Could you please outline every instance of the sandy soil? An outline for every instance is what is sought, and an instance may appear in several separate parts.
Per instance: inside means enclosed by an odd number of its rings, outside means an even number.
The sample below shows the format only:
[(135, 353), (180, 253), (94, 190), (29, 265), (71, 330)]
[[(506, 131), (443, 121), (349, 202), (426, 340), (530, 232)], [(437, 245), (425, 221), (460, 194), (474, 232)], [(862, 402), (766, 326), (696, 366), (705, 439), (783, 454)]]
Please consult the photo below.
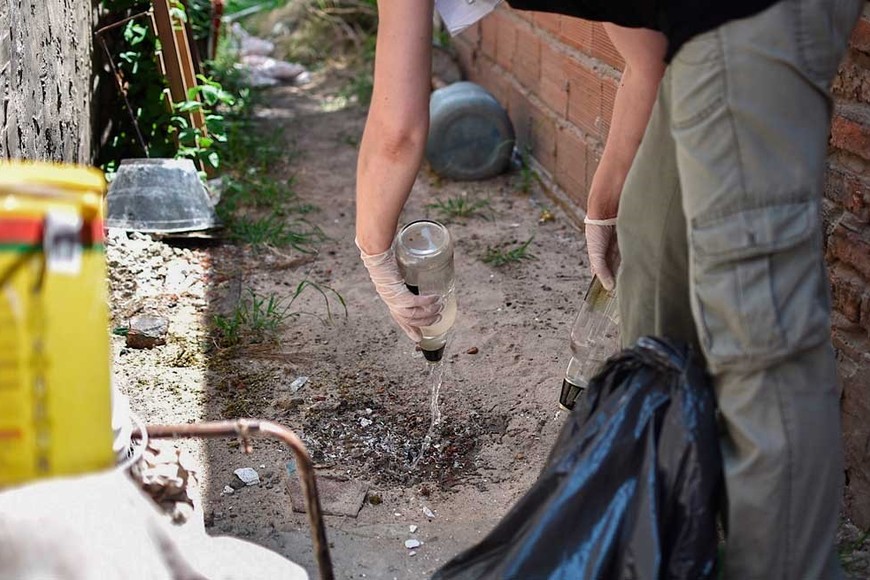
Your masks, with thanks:
[[(112, 233), (108, 250), (113, 296), (113, 324), (122, 327), (133, 313), (159, 313), (171, 318), (169, 343), (151, 350), (129, 350), (120, 336), (114, 338), (115, 376), (137, 412), (149, 423), (181, 423), (247, 416), (280, 422), (301, 434), (322, 474), (368, 482), (370, 496), (356, 518), (327, 516), (326, 523), (338, 578), (421, 578), (482, 537), (534, 481), (565, 416), (557, 412), (557, 397), (567, 353), (568, 325), (588, 280), (580, 231), (539, 191), (520, 193), (517, 173), (480, 183), (441, 183), (422, 171), (403, 218), (442, 217), (425, 205), (459, 195), (490, 202), (485, 215), (448, 223), (455, 239), (459, 316), (445, 356), (440, 401), (443, 421), (430, 448), (413, 471), (410, 467), (430, 425), (430, 398), (426, 363), (391, 321), (370, 284), (353, 243), (353, 193), (356, 147), (364, 122), (364, 110), (333, 100), (335, 83), (317, 79), (310, 87), (270, 89), (267, 105), (256, 112), (267, 127), (281, 129), (288, 148), (287, 162), (273, 169), (274, 177), (295, 176), (300, 199), (320, 209), (308, 217), (330, 236), (313, 258), (293, 251), (257, 250), (229, 245), (183, 249), (141, 236)], [(210, 532), (245, 538), (273, 549), (316, 572), (305, 515), (292, 512), (284, 478), (289, 455), (278, 443), (257, 439), (252, 455), (242, 455), (235, 440), (187, 444), (199, 461), (204, 519)], [(347, 303), (348, 316), (336, 315), (330, 324), (304, 314), (288, 319), (277, 341), (222, 349), (215, 346), (207, 327), (215, 314), (231, 312), (250, 290), (261, 296), (289, 297), (304, 278), (337, 290)], [(481, 262), (487, 247), (531, 238), (533, 259), (496, 268)], [(255, 467), (263, 483), (224, 494), (238, 467)], [(292, 306), (294, 312), (326, 315), (321, 296), (307, 291)], [(300, 375), (309, 379), (296, 394), (289, 386)], [(411, 537), (424, 543), (412, 552), (403, 543)], [(552, 210), (554, 221), (539, 221), (544, 208)]]

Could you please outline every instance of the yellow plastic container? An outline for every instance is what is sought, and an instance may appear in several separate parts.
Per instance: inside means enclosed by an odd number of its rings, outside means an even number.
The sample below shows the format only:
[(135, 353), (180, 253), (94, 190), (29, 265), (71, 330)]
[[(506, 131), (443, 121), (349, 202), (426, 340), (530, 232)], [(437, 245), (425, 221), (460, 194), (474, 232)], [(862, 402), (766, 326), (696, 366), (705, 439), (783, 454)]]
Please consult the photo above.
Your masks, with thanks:
[(38, 477), (85, 472), (109, 467), (113, 464), (108, 316), (102, 214), (105, 181), (101, 172), (92, 169), (43, 163), (0, 163), (0, 486), (24, 482)]

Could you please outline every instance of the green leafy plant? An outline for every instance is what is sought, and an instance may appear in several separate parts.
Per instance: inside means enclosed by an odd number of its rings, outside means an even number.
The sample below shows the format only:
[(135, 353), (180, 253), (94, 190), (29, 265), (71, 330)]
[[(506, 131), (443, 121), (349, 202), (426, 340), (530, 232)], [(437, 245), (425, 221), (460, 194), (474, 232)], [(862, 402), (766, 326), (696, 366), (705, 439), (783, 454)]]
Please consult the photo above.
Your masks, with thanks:
[(319, 227), (300, 220), (288, 222), (273, 214), (263, 217), (235, 216), (228, 220), (227, 226), (231, 237), (240, 242), (254, 246), (291, 247), (303, 253), (316, 253), (315, 246), (328, 238)]
[[(242, 299), (233, 311), (229, 315), (218, 314), (213, 317), (212, 323), (216, 343), (222, 347), (231, 347), (246, 343), (262, 343), (276, 340), (282, 328), (288, 319), (304, 315), (314, 316), (324, 323), (334, 321), (331, 300), (337, 300), (346, 318), (347, 307), (343, 296), (332, 288), (306, 279), (300, 282), (292, 294), (285, 299), (273, 294), (266, 296), (258, 295), (252, 289), (248, 289), (247, 296)], [(307, 290), (316, 292), (322, 297), (327, 315), (326, 319), (315, 313), (292, 310), (294, 303)]]
[(495, 267), (499, 267), (524, 260), (532, 260), (537, 258), (529, 251), (529, 247), (534, 238), (534, 235), (527, 240), (516, 246), (507, 249), (491, 247), (487, 247), (486, 253), (482, 260), (486, 263)]
[(434, 202), (426, 205), (427, 209), (435, 210), (443, 219), (468, 218), (480, 214), (482, 210), (489, 208), (490, 204), (489, 200), (470, 200), (464, 195), (457, 195), (446, 199), (448, 200)]

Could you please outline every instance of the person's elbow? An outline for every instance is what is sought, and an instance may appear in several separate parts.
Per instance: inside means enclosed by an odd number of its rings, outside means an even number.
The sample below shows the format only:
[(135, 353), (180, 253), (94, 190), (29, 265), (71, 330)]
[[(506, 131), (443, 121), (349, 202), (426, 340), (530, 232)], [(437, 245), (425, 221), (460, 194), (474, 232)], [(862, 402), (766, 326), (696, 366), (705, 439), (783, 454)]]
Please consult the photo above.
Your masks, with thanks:
[(428, 134), (428, 119), (425, 115), (421, 118), (412, 118), (376, 123), (371, 134), (366, 135), (371, 153), (389, 163), (418, 163), (422, 157)]

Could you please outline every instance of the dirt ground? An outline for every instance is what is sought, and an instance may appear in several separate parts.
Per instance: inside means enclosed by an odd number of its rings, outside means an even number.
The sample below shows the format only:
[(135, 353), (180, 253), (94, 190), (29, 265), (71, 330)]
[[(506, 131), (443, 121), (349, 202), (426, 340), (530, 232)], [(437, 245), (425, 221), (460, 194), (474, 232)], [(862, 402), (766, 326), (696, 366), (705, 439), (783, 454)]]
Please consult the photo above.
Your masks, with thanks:
[[(558, 390), (567, 360), (569, 323), (589, 278), (583, 262), (582, 235), (573, 222), (536, 187), (531, 193), (520, 193), (521, 176), (516, 173), (478, 183), (440, 183), (424, 171), (418, 179), (402, 220), (441, 216), (425, 205), (458, 196), (490, 202), (483, 215), (449, 222), (456, 246), (457, 292), (461, 309), (445, 357), (440, 403), (443, 419), (431, 446), (414, 470), (410, 468), (431, 422), (426, 362), (394, 325), (374, 292), (354, 246), (353, 200), (356, 147), (364, 125), (364, 109), (335, 100), (336, 80), (317, 76), (308, 86), (270, 89), (257, 115), (267, 128), (281, 128), (288, 159), (272, 170), (274, 177), (294, 177), (300, 200), (318, 208), (308, 217), (328, 234), (315, 257), (288, 250), (255, 249), (226, 244), (207, 246), (166, 244), (141, 235), (111, 232), (108, 245), (114, 326), (122, 327), (136, 313), (161, 314), (171, 319), (168, 344), (149, 350), (127, 349), (121, 336), (114, 337), (115, 378), (134, 409), (147, 423), (182, 423), (246, 416), (283, 423), (304, 438), (320, 473), (368, 483), (368, 497), (357, 517), (325, 517), (337, 578), (424, 578), (461, 550), (479, 540), (534, 482), (565, 416), (557, 411)], [(239, 536), (275, 550), (316, 573), (306, 517), (292, 511), (285, 482), (289, 453), (277, 443), (255, 439), (252, 455), (241, 454), (236, 441), (220, 439), (187, 444), (199, 465), (202, 488), (202, 515), (211, 534)], [(346, 301), (347, 317), (334, 299), (331, 304), (333, 321), (324, 323), (323, 298), (315, 291), (301, 295), (276, 341), (218, 349), (207, 329), (215, 314), (229, 313), (249, 295), (288, 297), (304, 279), (334, 288)], [(530, 259), (496, 268), (481, 261), (488, 247), (532, 238)], [(857, 570), (867, 570), (866, 538), (853, 528), (844, 528), (844, 542)], [(258, 470), (262, 484), (225, 493), (240, 466)], [(290, 386), (299, 376), (309, 380), (294, 394)], [(404, 547), (409, 538), (423, 542), (415, 551)], [(542, 210), (550, 209), (555, 219), (541, 222)]]

